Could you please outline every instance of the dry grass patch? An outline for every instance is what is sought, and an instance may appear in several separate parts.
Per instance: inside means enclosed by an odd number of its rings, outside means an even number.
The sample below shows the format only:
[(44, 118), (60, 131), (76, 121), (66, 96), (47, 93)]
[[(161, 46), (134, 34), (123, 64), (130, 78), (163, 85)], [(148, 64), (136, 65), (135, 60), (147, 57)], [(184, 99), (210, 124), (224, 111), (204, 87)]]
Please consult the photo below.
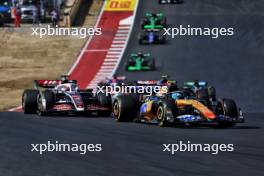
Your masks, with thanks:
[[(41, 39), (31, 35), (32, 31), (28, 28), (24, 28), (20, 30), (13, 30), (1, 29), (0, 32), (0, 101), (1, 99), (0, 110), (6, 110), (10, 108), (15, 107), (21, 104), (21, 95), (24, 89), (32, 87), (33, 80), (38, 79), (54, 79), (67, 72), (75, 60), (86, 40), (84, 39), (69, 37), (46, 37)], [(87, 17), (84, 26), (87, 27), (93, 27), (96, 21), (97, 16), (101, 6), (101, 3), (94, 2), (90, 10), (91, 11)]]

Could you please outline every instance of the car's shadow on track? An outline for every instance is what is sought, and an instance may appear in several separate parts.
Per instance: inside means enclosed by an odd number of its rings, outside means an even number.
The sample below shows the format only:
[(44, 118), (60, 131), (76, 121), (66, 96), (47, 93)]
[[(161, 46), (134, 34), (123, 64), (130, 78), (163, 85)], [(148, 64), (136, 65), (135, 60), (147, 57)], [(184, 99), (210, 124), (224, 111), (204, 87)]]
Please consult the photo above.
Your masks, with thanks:
[(193, 129), (206, 130), (210, 129), (215, 130), (239, 130), (243, 129), (241, 130), (257, 129), (261, 129), (261, 127), (257, 126), (242, 126), (228, 127), (226, 128), (214, 126), (213, 127), (211, 126), (191, 126), (193, 127), (187, 126), (174, 126), (170, 128), (188, 129)]
[[(193, 126), (183, 125), (174, 125), (163, 127), (156, 126), (158, 125), (154, 123), (135, 123), (138, 124), (153, 126), (159, 128), (167, 128), (184, 129), (188, 129), (193, 130), (191, 129), (197, 130), (195, 129), (202, 130), (209, 130), (207, 129), (216, 130), (242, 130), (240, 129), (244, 130), (257, 129), (261, 129), (261, 127), (259, 126), (248, 126), (250, 125), (244, 126), (246, 125), (241, 126), (227, 127), (227, 128), (215, 126), (207, 125), (197, 125)], [(129, 123), (131, 122), (126, 122)], [(122, 123), (124, 123), (123, 121)]]
[(115, 118), (111, 116), (104, 116), (106, 117), (95, 115), (97, 114), (92, 114), (84, 116), (85, 115), (76, 115), (72, 114), (72, 115), (59, 114), (48, 116), (40, 116), (34, 114), (28, 115), (26, 116), (32, 118), (37, 118), (42, 119), (40, 118), (47, 119), (88, 119), (86, 120), (92, 119), (96, 120), (96, 119), (100, 120), (101, 119), (110, 119), (114, 122), (112, 123), (126, 124), (130, 124), (145, 125), (163, 129), (169, 128), (172, 129), (172, 128), (179, 129), (198, 130), (209, 130), (207, 129), (214, 130), (247, 130), (258, 129), (262, 129), (262, 127), (253, 125), (245, 125), (230, 127), (225, 127), (227, 128), (217, 126), (215, 125), (202, 124), (198, 125), (186, 125), (182, 124), (172, 125), (164, 127), (160, 127), (156, 125), (158, 124), (153, 123), (133, 122), (116, 122)]
[(30, 114), (26, 116), (29, 117), (34, 118), (53, 119), (58, 119), (56, 118), (61, 119), (112, 119), (114, 118), (110, 116), (106, 116), (104, 117), (105, 116), (91, 115), (69, 115), (61, 114), (51, 115), (43, 116), (39, 116), (35, 114)]

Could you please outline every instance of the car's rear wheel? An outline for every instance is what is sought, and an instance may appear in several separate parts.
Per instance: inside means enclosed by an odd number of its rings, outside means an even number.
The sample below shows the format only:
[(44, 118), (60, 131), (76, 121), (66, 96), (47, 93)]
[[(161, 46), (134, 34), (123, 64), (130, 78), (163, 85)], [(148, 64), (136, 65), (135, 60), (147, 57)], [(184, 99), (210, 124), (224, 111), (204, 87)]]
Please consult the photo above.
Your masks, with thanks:
[(111, 97), (111, 95), (106, 95), (106, 93), (98, 93), (97, 96), (99, 102), (101, 106), (107, 107), (111, 107), (112, 102)]
[(98, 93), (97, 96), (99, 102), (101, 106), (108, 108), (109, 108), (109, 110), (101, 111), (98, 112), (98, 116), (101, 116), (106, 117), (111, 115), (111, 111), (112, 105), (111, 95), (108, 95), (107, 97), (106, 93)]
[(32, 114), (36, 113), (37, 109), (37, 99), (39, 92), (38, 90), (30, 90), (28, 89), (24, 91), (22, 97), (22, 109), (23, 109), (25, 114)]
[(144, 29), (144, 26), (147, 25), (148, 25), (149, 21), (150, 20), (144, 19), (142, 19), (141, 22), (141, 28)]
[(135, 119), (137, 115), (137, 105), (136, 100), (134, 97), (130, 96), (119, 96), (115, 98), (113, 105), (113, 115), (119, 123), (120, 122), (125, 122), (123, 121), (129, 122), (133, 121), (134, 117)]
[(44, 116), (48, 115), (48, 111), (53, 107), (55, 100), (55, 96), (53, 92), (49, 90), (45, 90), (46, 91), (42, 92), (42, 95), (39, 95), (38, 98), (38, 115), (43, 116)]
[(167, 21), (166, 17), (163, 17), (160, 21), (161, 25), (164, 26), (165, 29), (167, 26)]

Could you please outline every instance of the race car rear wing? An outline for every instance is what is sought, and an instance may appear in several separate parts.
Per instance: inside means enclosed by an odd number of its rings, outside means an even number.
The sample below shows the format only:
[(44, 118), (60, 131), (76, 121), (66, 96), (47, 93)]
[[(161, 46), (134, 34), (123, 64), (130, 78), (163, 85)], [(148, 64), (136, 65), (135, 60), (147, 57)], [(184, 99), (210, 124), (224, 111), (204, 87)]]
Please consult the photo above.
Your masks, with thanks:
[(126, 80), (126, 77), (124, 76), (117, 76), (116, 79), (119, 80)]
[(195, 82), (197, 82), (197, 83), (200, 87), (204, 87), (208, 85), (209, 84), (205, 81), (186, 81), (188, 82), (184, 82), (184, 86), (189, 87), (191, 87), (195, 85)]
[(142, 80), (139, 80), (138, 79), (137, 84), (142, 85), (157, 85), (158, 83), (158, 81), (156, 80), (144, 80), (146, 81)]
[(147, 28), (149, 29), (145, 29), (144, 31), (149, 32), (156, 32), (165, 31), (163, 29), (157, 28), (159, 29)]
[(38, 88), (38, 87), (45, 88), (53, 88), (58, 85), (61, 84), (62, 81), (60, 80), (35, 80), (34, 83), (35, 83), (35, 87)]
[[(140, 55), (137, 53), (131, 53), (130, 56), (133, 57), (138, 57)], [(150, 57), (152, 55), (149, 53), (145, 53), (141, 55), (144, 57)]]

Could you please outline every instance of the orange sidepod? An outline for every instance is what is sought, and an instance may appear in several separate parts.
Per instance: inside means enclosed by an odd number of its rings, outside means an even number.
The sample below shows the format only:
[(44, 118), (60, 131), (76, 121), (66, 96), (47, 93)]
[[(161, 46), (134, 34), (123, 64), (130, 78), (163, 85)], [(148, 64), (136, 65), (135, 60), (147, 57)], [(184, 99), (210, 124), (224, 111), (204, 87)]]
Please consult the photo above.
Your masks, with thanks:
[(212, 120), (216, 118), (216, 116), (211, 110), (201, 103), (199, 101), (195, 100), (186, 100), (182, 99), (184, 100), (176, 100), (176, 105), (180, 107), (181, 106), (185, 106), (189, 105), (190, 107), (190, 105), (200, 112), (203, 116), (204, 117), (208, 119)]

